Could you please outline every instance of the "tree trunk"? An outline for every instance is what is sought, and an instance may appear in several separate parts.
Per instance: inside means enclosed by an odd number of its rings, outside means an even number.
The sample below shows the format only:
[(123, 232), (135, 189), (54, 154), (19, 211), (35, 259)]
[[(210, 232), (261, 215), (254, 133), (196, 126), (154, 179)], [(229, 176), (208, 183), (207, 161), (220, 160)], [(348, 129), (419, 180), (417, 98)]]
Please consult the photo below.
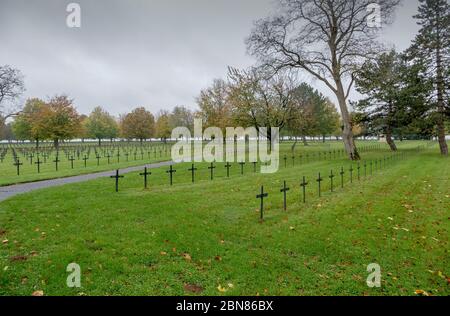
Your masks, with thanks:
[(298, 141), (296, 136), (295, 138), (295, 141), (293, 145), (291, 147), (291, 152), (294, 153), (295, 148)]
[(54, 147), (55, 149), (59, 149), (59, 139), (54, 139)]
[(392, 151), (397, 151), (397, 148), (395, 143), (392, 138), (392, 132), (389, 127), (388, 130), (386, 132), (386, 140)]
[(100, 148), (101, 144), (101, 139), (99, 137), (98, 141), (98, 145)]
[(441, 51), (441, 44), (439, 35), (438, 31), (438, 40), (437, 38), (438, 43), (437, 47), (436, 56), (437, 88), (437, 109), (438, 113), (437, 122), (437, 128), (438, 138), (440, 149), (442, 155), (448, 156), (448, 146), (446, 142), (445, 135), (445, 117), (444, 94), (445, 88), (444, 81), (442, 60)]
[(306, 146), (308, 146), (308, 142), (307, 141), (306, 136), (302, 136), (303, 145)]
[(36, 138), (36, 149), (40, 148), (39, 147), (39, 140), (40, 139)]
[(342, 85), (340, 81), (336, 82), (338, 88), (336, 94), (341, 112), (343, 124), (343, 128), (342, 137), (344, 143), (345, 149), (348, 155), (351, 160), (360, 160), (360, 156), (355, 145), (352, 129), (352, 124), (349, 112), (346, 103), (345, 97), (345, 93)]

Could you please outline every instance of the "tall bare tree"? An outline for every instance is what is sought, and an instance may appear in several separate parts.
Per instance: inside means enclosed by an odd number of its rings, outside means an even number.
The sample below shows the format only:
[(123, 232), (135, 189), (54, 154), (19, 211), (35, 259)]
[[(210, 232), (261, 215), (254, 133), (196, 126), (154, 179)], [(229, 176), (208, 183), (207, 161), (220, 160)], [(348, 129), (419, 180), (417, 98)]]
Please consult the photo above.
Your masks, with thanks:
[[(352, 160), (360, 159), (354, 140), (352, 132), (352, 124), (347, 103), (348, 98), (354, 83), (354, 73), (364, 61), (375, 56), (380, 48), (376, 40), (378, 28), (372, 27), (371, 20), (378, 12), (372, 10), (370, 6), (374, 0), (279, 0), (278, 11), (276, 15), (257, 21), (251, 34), (246, 41), (249, 53), (258, 58), (263, 67), (270, 69), (275, 72), (285, 68), (294, 68), (303, 70), (324, 83), (337, 97), (343, 121), (343, 139), (347, 153)], [(395, 7), (399, 4), (400, 0), (378, 0), (380, 18), (382, 23), (386, 24), (391, 22)]]
[(25, 90), (23, 79), (23, 76), (19, 70), (11, 67), (7, 65), (3, 66), (0, 66), (0, 121), (4, 121), (8, 118), (12, 116), (19, 114), (14, 107), (10, 107), (6, 110), (4, 105), (8, 102), (12, 102), (22, 94)]

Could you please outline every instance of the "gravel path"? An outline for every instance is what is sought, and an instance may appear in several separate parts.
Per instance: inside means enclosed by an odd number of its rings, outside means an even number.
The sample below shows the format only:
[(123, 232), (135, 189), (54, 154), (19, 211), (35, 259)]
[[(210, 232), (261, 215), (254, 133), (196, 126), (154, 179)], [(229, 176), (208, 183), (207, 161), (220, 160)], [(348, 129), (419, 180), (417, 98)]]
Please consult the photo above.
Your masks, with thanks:
[[(99, 178), (104, 177), (108, 177), (114, 174), (115, 170), (107, 171), (95, 173), (81, 175), (62, 178), (56, 179), (33, 182), (0, 187), (0, 202), (10, 197), (35, 190), (56, 186), (73, 183), (81, 182)], [(174, 163), (170, 161), (165, 161), (167, 162), (162, 162), (120, 169), (120, 174), (123, 174), (142, 170), (145, 166), (151, 169), (170, 165)]]

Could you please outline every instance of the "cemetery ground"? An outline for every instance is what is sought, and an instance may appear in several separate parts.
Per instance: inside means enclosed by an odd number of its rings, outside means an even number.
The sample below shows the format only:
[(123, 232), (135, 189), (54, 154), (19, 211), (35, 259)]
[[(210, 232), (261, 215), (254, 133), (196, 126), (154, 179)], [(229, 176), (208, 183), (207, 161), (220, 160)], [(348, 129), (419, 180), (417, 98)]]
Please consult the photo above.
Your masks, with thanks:
[[(112, 145), (105, 144), (100, 147), (94, 144), (78, 143), (60, 149), (58, 155), (58, 161), (56, 162), (57, 151), (46, 146), (36, 149), (33, 145), (5, 146), (0, 149), (0, 187), (15, 184), (67, 177), (142, 165), (170, 160), (172, 143), (152, 142), (145, 142), (142, 146), (138, 143), (124, 144), (120, 143)], [(310, 142), (309, 146), (304, 147), (299, 142), (294, 147), (295, 157), (300, 163), (299, 156), (302, 152), (306, 161), (306, 153), (312, 153), (308, 159), (313, 159), (312, 154), (329, 154), (330, 150), (342, 149), (341, 142), (332, 141), (327, 143), (317, 142)], [(280, 157), (286, 156), (292, 162), (292, 143), (287, 142), (280, 145)], [(378, 142), (366, 141), (363, 146), (379, 146)], [(14, 148), (20, 165), (17, 167), (12, 148)]]
[[(174, 164), (173, 185), (169, 185), (168, 167), (150, 170), (147, 190), (139, 172), (126, 174), (119, 181), (119, 192), (115, 192), (114, 179), (106, 178), (41, 190), (14, 197), (0, 203), (0, 295), (30, 295), (37, 290), (46, 295), (417, 295), (449, 295), (449, 255), (450, 165), (447, 159), (440, 156), (436, 144), (417, 152), (416, 147), (424, 142), (405, 142), (399, 145), (400, 155), (381, 166), (372, 164), (373, 171), (359, 169), (359, 181), (357, 177), (357, 165), (342, 156), (332, 159), (316, 159), (306, 162), (280, 160), (280, 171), (274, 174), (255, 174), (251, 163), (243, 165), (243, 176), (239, 164), (232, 164), (229, 179), (223, 163), (216, 163), (212, 180), (208, 163), (196, 164), (195, 183), (191, 180), (190, 164)], [(67, 288), (67, 265), (73, 262), (79, 264), (82, 272), (80, 288)], [(381, 268), (381, 288), (369, 288), (366, 283), (367, 265), (377, 263)], [(383, 148), (365, 151), (360, 166), (390, 156), (391, 152)], [(259, 200), (255, 198), (263, 184), (268, 196), (264, 201), (264, 220), (260, 221)], [(287, 210), (283, 210), (283, 195), (280, 191), (285, 180), (290, 189), (287, 193)], [(305, 175), (307, 182), (305, 203), (303, 203), (300, 183)], [(323, 179), (320, 199), (317, 180), (319, 171)], [(333, 193), (329, 176), (332, 169), (335, 176)], [(340, 174), (341, 166), (344, 171), (342, 189)]]
[[(45, 146), (38, 149), (31, 145), (7, 146), (0, 148), (0, 187), (15, 184), (79, 175), (112, 170), (115, 168), (123, 168), (142, 165), (156, 162), (165, 161), (170, 159), (170, 144), (165, 144), (161, 142), (154, 142), (150, 144), (146, 143), (142, 146), (138, 143), (111, 145), (104, 145), (100, 147), (95, 145), (87, 145), (83, 143), (76, 143), (73, 145), (61, 148), (58, 152), (52, 148)], [(19, 175), (17, 166), (12, 149), (14, 147), (19, 163)], [(56, 156), (58, 156), (58, 160), (56, 163)]]

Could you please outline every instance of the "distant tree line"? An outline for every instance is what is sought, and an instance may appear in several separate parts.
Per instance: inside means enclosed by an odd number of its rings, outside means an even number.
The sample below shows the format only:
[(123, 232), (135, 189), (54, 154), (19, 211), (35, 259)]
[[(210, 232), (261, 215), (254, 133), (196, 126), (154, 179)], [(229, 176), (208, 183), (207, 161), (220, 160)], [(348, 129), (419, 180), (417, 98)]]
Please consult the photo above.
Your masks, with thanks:
[[(276, 129), (283, 135), (302, 139), (306, 145), (308, 137), (340, 136), (350, 160), (361, 159), (354, 141), (355, 136), (384, 135), (392, 150), (396, 150), (395, 138), (403, 139), (409, 135), (438, 138), (441, 154), (449, 155), (445, 136), (449, 129), (450, 61), (450, 5), (447, 0), (420, 0), (419, 12), (415, 17), (421, 27), (410, 48), (401, 53), (384, 49), (376, 40), (380, 29), (369, 26), (368, 19), (371, 13), (367, 11), (370, 0), (344, 0), (326, 1), (304, 0), (280, 0), (275, 14), (255, 22), (254, 28), (246, 41), (248, 53), (258, 59), (256, 66), (243, 70), (230, 67), (226, 78), (214, 80), (210, 86), (202, 90), (196, 100), (199, 110), (194, 112), (184, 107), (176, 107), (171, 112), (163, 110), (154, 115), (142, 107), (116, 118), (98, 106), (87, 116), (78, 114), (68, 96), (60, 95), (45, 101), (36, 98), (27, 100), (22, 111), (14, 102), (24, 91), (23, 77), (20, 71), (9, 66), (0, 66), (0, 127), (5, 137), (35, 141), (38, 147), (40, 140), (52, 140), (57, 147), (61, 140), (77, 138), (96, 138), (101, 146), (102, 139), (126, 138), (142, 140), (151, 138), (168, 139), (174, 127), (185, 126), (192, 129), (194, 117), (203, 118), (204, 127), (215, 126), (224, 130), (228, 126), (254, 127), (259, 131), (265, 129), (266, 136), (270, 141)], [(330, 100), (307, 84), (298, 81), (298, 72), (306, 73), (325, 85), (336, 97), (340, 114)], [(378, 0), (384, 25), (391, 23), (400, 0)], [(361, 100), (352, 103), (348, 98), (354, 86), (365, 97)], [(9, 117), (16, 117), (13, 123), (5, 124)]]

